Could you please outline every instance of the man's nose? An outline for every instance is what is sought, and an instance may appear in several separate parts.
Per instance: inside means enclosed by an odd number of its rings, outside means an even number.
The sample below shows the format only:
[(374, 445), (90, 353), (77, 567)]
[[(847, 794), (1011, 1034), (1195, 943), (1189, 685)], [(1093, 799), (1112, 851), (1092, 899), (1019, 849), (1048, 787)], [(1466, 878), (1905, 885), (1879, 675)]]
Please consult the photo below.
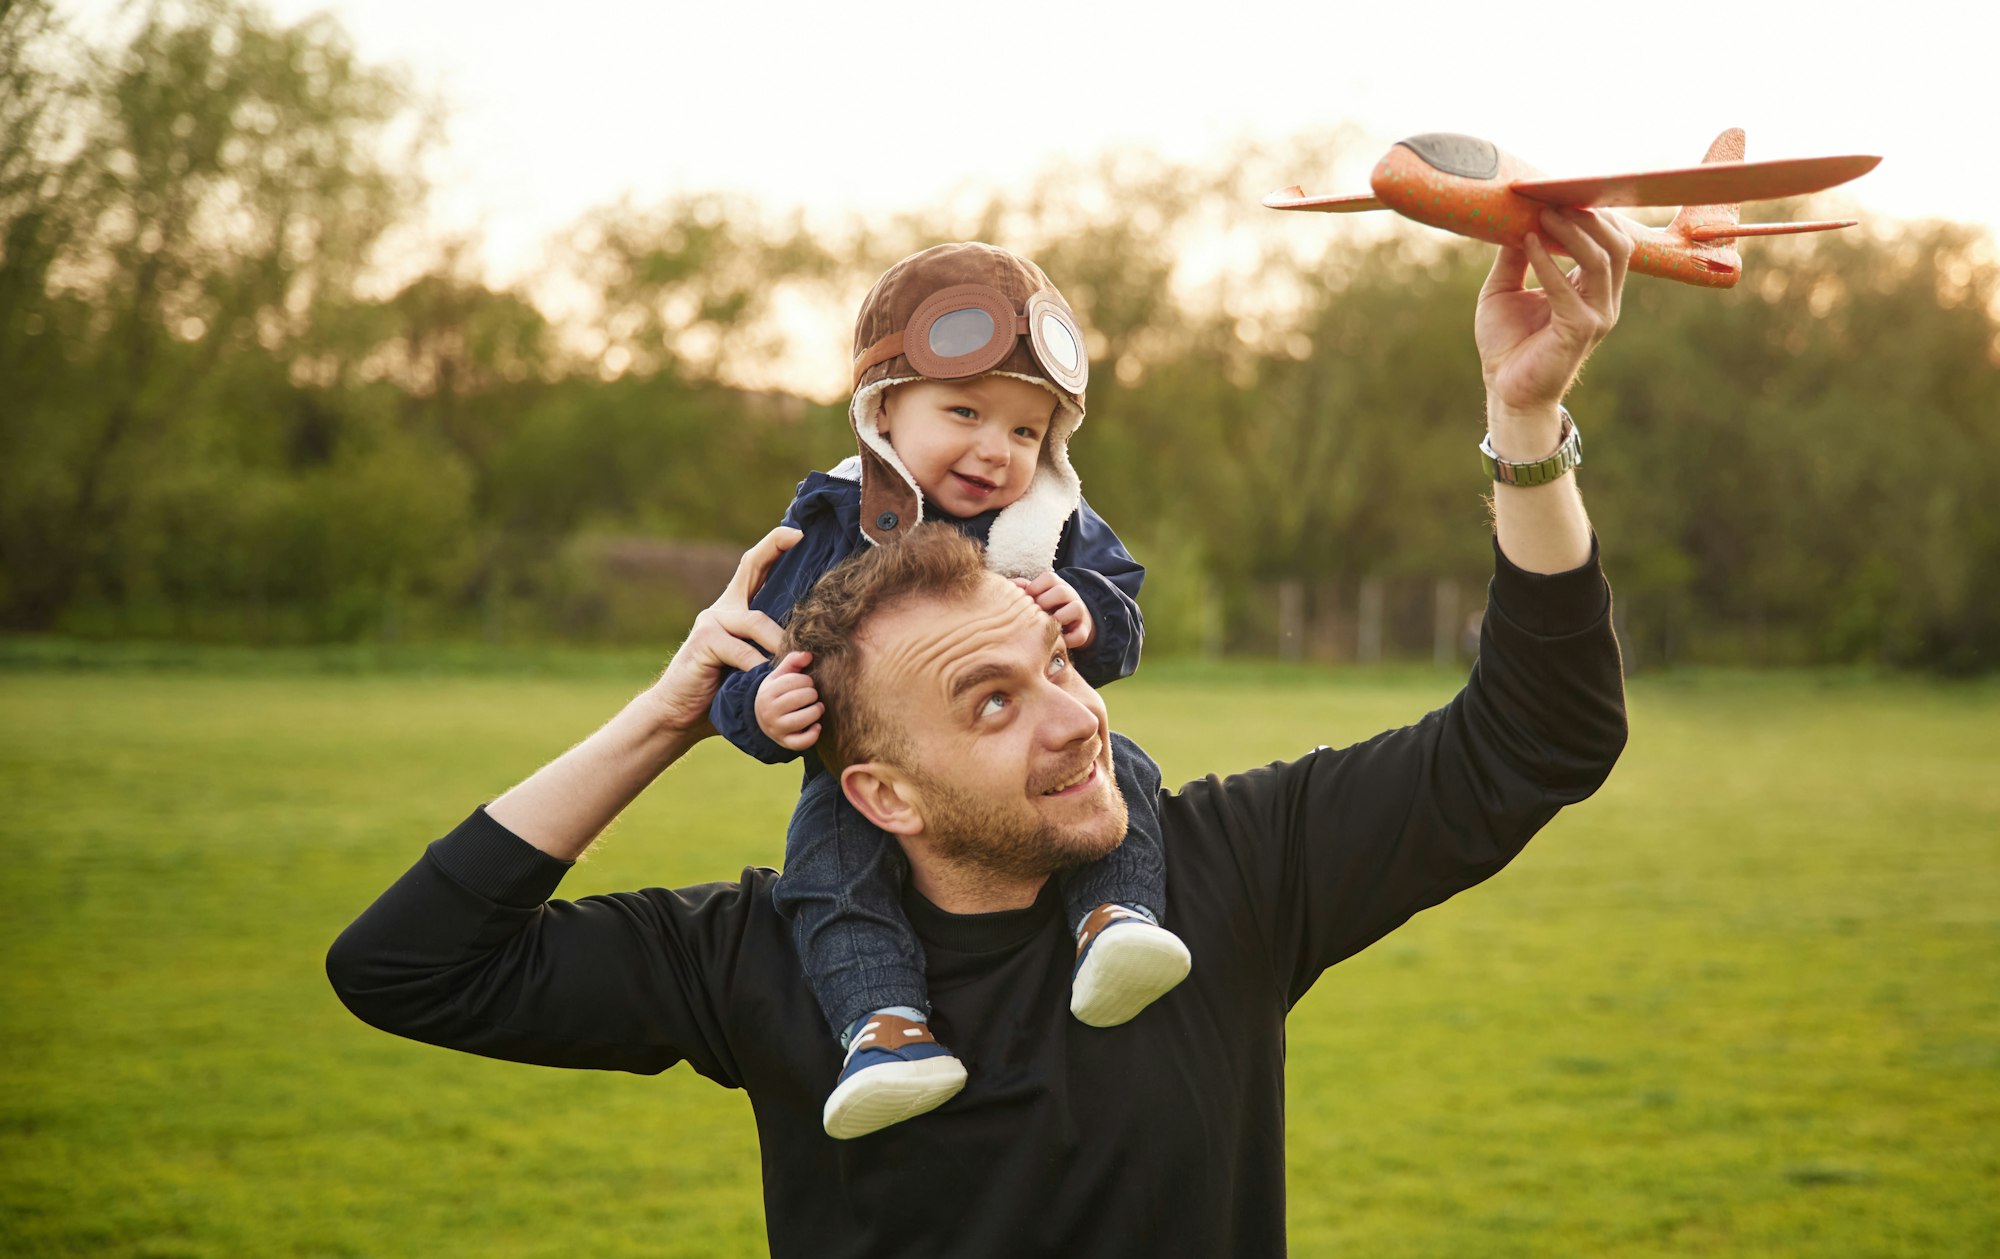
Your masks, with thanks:
[(1084, 699), (1061, 685), (1051, 681), (1048, 685), (1048, 703), (1042, 725), (1042, 734), (1051, 748), (1061, 749), (1070, 747), (1097, 735), (1099, 727), (1098, 714)]

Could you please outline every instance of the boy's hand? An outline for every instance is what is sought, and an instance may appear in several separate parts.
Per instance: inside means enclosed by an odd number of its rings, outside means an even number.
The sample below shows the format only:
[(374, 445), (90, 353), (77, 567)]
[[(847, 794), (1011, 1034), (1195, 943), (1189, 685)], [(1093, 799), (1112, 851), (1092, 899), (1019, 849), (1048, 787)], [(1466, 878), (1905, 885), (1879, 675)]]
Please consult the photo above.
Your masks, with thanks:
[(819, 722), (824, 710), (810, 676), (803, 671), (811, 662), (811, 653), (793, 652), (783, 657), (760, 684), (754, 704), (754, 713), (760, 727), (769, 738), (790, 750), (801, 751), (812, 746), (820, 734)]
[(1035, 601), (1038, 606), (1055, 618), (1062, 630), (1065, 647), (1073, 651), (1087, 648), (1095, 640), (1095, 625), (1088, 608), (1073, 587), (1051, 571), (1031, 580), (1015, 577), (1014, 582)]

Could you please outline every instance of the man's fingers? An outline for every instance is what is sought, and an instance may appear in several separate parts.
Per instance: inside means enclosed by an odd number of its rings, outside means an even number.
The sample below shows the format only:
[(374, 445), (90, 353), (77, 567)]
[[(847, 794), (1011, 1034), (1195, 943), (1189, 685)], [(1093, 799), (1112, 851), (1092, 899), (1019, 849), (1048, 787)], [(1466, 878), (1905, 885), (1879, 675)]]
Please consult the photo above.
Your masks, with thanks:
[(1537, 236), (1529, 235), (1526, 240), (1528, 260), (1547, 298), (1552, 315), (1573, 326), (1589, 319), (1590, 314), (1582, 297), (1570, 284), (1567, 276)]
[(1634, 245), (1632, 238), (1616, 215), (1586, 211), (1578, 216), (1577, 223), (1605, 252), (1610, 262), (1610, 287), (1607, 294), (1610, 300), (1610, 313), (1615, 320)]
[(775, 655), (783, 645), (784, 629), (763, 612), (741, 608), (727, 608), (718, 604), (705, 615), (712, 615), (716, 624), (732, 636), (752, 642), (763, 648), (766, 654)]
[[(1611, 277), (1610, 252), (1568, 213), (1544, 211), (1541, 217), (1545, 228), (1554, 236), (1577, 263), (1578, 271), (1569, 276), (1565, 286), (1583, 299), (1582, 306), (1597, 314), (1598, 320), (1584, 332), (1593, 343), (1600, 337), (1612, 314), (1615, 290)], [(1552, 295), (1552, 310), (1557, 305)]]
[(803, 535), (801, 530), (782, 525), (772, 529), (743, 555), (718, 604), (731, 603), (745, 608), (767, 578), (782, 552), (796, 543)]
[(710, 661), (740, 671), (754, 669), (765, 662), (765, 656), (748, 642), (725, 632), (712, 621), (705, 626), (698, 623), (695, 633), (691, 634), (688, 643), (707, 656)]
[(1506, 246), (1501, 246), (1479, 295), (1481, 302), (1494, 295), (1519, 291), (1523, 288), (1529, 265), (1528, 257), (1522, 250)]

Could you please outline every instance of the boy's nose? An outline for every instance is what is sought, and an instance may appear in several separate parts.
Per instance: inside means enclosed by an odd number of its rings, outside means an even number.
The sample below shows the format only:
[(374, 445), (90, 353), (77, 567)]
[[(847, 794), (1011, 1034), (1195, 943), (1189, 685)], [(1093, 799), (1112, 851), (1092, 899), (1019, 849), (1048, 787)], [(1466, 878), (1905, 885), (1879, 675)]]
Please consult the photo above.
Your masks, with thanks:
[(979, 458), (990, 465), (1001, 466), (1005, 464), (1010, 456), (1004, 434), (982, 433), (977, 442), (976, 449)]

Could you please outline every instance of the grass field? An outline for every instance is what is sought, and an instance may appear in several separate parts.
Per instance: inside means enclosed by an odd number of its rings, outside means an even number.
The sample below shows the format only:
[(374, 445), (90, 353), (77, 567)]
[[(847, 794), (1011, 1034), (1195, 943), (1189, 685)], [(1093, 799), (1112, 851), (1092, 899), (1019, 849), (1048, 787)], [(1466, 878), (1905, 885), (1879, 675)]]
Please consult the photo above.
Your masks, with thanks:
[[(1630, 750), (1600, 797), (1556, 821), (1509, 871), (1329, 973), (1291, 1020), (1289, 1138), (1292, 1251), (1303, 1256), (1987, 1256), (2000, 1252), (2000, 688), (1805, 676), (1703, 675), (1634, 683)], [(0, 1252), (10, 1256), (711, 1256), (763, 1251), (756, 1149), (747, 1102), (680, 1069), (658, 1078), (559, 1072), (479, 1060), (385, 1037), (348, 1016), (325, 984), (321, 959), (331, 938), (437, 834), (606, 717), (646, 676), (594, 667), (527, 678), (475, 672), (323, 673), (304, 665), (236, 670), (213, 663), (183, 670), (10, 668), (0, 685)], [(1108, 693), (1115, 721), (1153, 750), (1173, 781), (1355, 740), (1442, 702), (1457, 682), (1437, 673), (1345, 674), (1163, 666)], [(795, 781), (714, 743), (674, 770), (565, 884), (565, 894), (711, 879), (778, 858)]]

